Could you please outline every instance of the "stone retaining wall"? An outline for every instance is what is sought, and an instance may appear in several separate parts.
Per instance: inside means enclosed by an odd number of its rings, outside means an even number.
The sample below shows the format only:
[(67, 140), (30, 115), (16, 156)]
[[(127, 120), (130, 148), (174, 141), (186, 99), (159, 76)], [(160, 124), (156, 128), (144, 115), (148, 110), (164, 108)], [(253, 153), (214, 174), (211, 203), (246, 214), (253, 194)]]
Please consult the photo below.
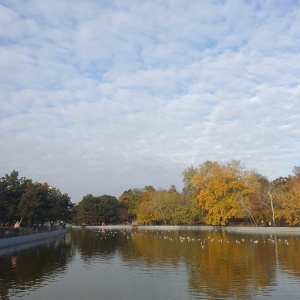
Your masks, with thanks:
[(2, 248), (14, 246), (22, 244), (27, 243), (33, 242), (45, 239), (50, 238), (63, 234), (65, 234), (66, 230), (64, 229), (60, 230), (59, 230), (41, 233), (28, 235), (13, 237), (2, 239), (0, 239), (0, 248)]

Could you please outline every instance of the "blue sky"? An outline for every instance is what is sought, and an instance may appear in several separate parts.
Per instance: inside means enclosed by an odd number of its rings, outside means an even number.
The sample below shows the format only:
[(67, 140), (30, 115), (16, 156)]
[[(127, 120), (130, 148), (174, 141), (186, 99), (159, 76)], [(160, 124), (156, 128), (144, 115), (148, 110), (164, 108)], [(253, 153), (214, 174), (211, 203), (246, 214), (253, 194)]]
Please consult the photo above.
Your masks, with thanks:
[(300, 1), (198, 0), (144, 0), (102, 0), (58, 0), (46, 1), (0, 0), (0, 141), (0, 164), (1, 176), (15, 170), (22, 176), (41, 182), (47, 182), (71, 196), (73, 202), (80, 201), (85, 194), (101, 195), (107, 194), (119, 197), (125, 190), (152, 185), (156, 188), (168, 188), (174, 184), (180, 190), (182, 186), (181, 172), (191, 165), (195, 166), (207, 160), (224, 162), (233, 159), (241, 160), (248, 169), (254, 169), (271, 179), (291, 174), (294, 166), (300, 164)]

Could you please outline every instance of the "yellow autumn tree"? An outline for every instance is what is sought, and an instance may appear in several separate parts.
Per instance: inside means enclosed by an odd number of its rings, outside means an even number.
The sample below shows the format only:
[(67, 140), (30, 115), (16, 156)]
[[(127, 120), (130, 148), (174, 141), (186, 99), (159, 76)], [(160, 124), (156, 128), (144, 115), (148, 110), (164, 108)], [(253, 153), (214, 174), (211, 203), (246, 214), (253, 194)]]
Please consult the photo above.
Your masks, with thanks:
[(237, 217), (244, 217), (245, 215), (241, 207), (241, 199), (243, 199), (243, 203), (248, 203), (252, 192), (252, 186), (248, 185), (249, 179), (249, 172), (244, 171), (244, 167), (238, 160), (234, 160), (224, 163), (207, 161), (199, 166), (198, 173), (193, 178), (193, 183), (198, 187), (199, 191), (197, 197), (198, 202), (203, 213), (203, 220), (206, 224), (213, 225), (225, 225), (230, 218)]
[(156, 219), (155, 212), (155, 206), (152, 200), (155, 195), (156, 195), (156, 191), (154, 187), (152, 186), (145, 186), (141, 195), (139, 202), (136, 209), (136, 217), (139, 222), (151, 222)]
[(142, 198), (142, 201), (139, 205), (137, 211), (137, 218), (139, 222), (148, 222), (167, 225), (166, 224), (178, 225), (181, 224), (193, 224), (197, 222), (199, 218), (199, 207), (196, 201), (196, 199), (187, 194), (177, 192), (176, 187), (172, 185), (169, 190), (165, 190), (161, 189), (156, 191), (145, 192)]
[(278, 192), (278, 209), (276, 212), (276, 217), (282, 220), (289, 225), (296, 225), (300, 224), (300, 200), (299, 202), (300, 196), (300, 173), (296, 173), (295, 176), (291, 176), (287, 179), (285, 183), (280, 186), (280, 190)]
[(255, 171), (251, 170), (249, 171), (243, 171), (242, 176), (239, 178), (242, 179), (245, 185), (245, 188), (240, 190), (241, 191), (236, 192), (236, 200), (239, 207), (239, 215), (244, 216), (249, 220), (252, 225), (257, 226), (259, 220), (261, 216), (261, 209), (262, 205), (260, 199), (261, 201), (260, 189), (261, 191), (261, 181), (267, 179)]

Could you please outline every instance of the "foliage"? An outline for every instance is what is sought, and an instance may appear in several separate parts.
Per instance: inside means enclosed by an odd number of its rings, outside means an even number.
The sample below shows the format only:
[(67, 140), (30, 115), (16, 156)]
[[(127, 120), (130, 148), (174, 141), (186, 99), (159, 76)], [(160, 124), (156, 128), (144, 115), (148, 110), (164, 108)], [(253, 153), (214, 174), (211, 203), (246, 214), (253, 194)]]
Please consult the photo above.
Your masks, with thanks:
[(181, 173), (184, 186), (180, 193), (173, 184), (168, 190), (162, 189), (156, 190), (153, 186), (149, 185), (141, 189), (130, 189), (126, 191), (117, 199), (113, 196), (106, 195), (100, 196), (87, 195), (76, 205), (72, 204), (69, 196), (58, 189), (45, 183), (34, 182), (30, 179), (20, 178), (17, 170), (0, 178), (0, 222), (6, 222), (11, 223), (22, 218), (26, 222), (42, 222), (59, 219), (67, 221), (72, 220), (78, 223), (96, 224), (135, 221), (158, 224), (195, 224), (204, 223), (210, 225), (225, 225), (230, 221), (236, 219), (244, 219), (257, 226), (260, 220), (272, 220), (273, 225), (281, 224), (294, 226), (300, 224), (300, 167), (294, 167), (293, 174), (287, 177), (279, 177), (272, 181), (252, 170), (246, 170), (245, 165), (235, 159), (224, 163), (208, 161), (201, 163), (198, 167), (190, 166)]
[(19, 174), (17, 171), (13, 171), (10, 175), (7, 174), (3, 177), (1, 177), (0, 182), (0, 220), (5, 220), (9, 223), (15, 219), (20, 219), (20, 214), (18, 210), (18, 207), (22, 194), (26, 191), (28, 184), (32, 182), (24, 177), (18, 178)]
[(300, 173), (296, 173), (296, 175), (292, 177), (287, 178), (284, 183), (277, 187), (278, 209), (277, 207), (276, 216), (277, 218), (285, 221), (289, 225), (298, 225), (300, 222), (300, 200), (299, 202), (300, 196)]
[(278, 186), (283, 183), (281, 178), (280, 178), (270, 182), (266, 180), (262, 185), (261, 183), (261, 189), (260, 187), (261, 193), (261, 202), (262, 204), (264, 209), (268, 212), (270, 216), (273, 221), (273, 224), (276, 225), (276, 219), (275, 221), (276, 214), (276, 210), (278, 203)]
[(58, 189), (54, 187), (48, 187), (47, 202), (49, 215), (48, 213), (48, 218), (54, 220), (61, 220), (70, 221), (72, 218), (72, 213), (71, 213), (73, 206), (73, 202), (72, 204), (71, 199), (68, 194), (64, 193), (63, 193)]
[(171, 186), (170, 190), (161, 190), (157, 191), (153, 190), (149, 190), (144, 192), (142, 199), (138, 207), (137, 214), (137, 218), (140, 222), (153, 223), (171, 224), (175, 225), (182, 224), (193, 224), (198, 221), (199, 217), (199, 208), (195, 200), (191, 196), (184, 193), (178, 193), (175, 186)]
[(112, 223), (118, 221), (118, 216), (117, 211), (118, 205), (116, 197), (107, 195), (100, 196), (96, 197), (90, 194), (83, 197), (82, 201), (80, 201), (76, 207), (76, 213), (74, 219), (77, 223), (96, 224), (100, 224), (103, 222), (108, 223)]
[(203, 219), (206, 224), (215, 225), (225, 225), (229, 219), (237, 217), (246, 217), (245, 211), (252, 216), (250, 205), (252, 191), (250, 184), (253, 180), (251, 177), (252, 174), (244, 170), (244, 166), (239, 161), (233, 160), (226, 163), (221, 163), (208, 161), (199, 166), (198, 173), (194, 176), (193, 181), (199, 190), (197, 197), (199, 204), (204, 216)]
[(34, 223), (37, 219), (37, 221), (45, 219), (45, 215), (49, 207), (47, 204), (47, 186), (43, 185), (39, 183), (30, 183), (26, 191), (21, 197), (21, 201), (19, 202), (18, 209), (22, 217), (26, 217), (26, 219), (30, 219)]
[(139, 202), (137, 206), (136, 213), (137, 220), (141, 221), (142, 222), (151, 222), (151, 220), (155, 220), (155, 213), (153, 205), (154, 203), (151, 202), (152, 197), (155, 195), (155, 191), (154, 187), (146, 186), (143, 191)]
[[(119, 208), (119, 217), (121, 221), (132, 221), (136, 219), (136, 215), (138, 204), (140, 203), (143, 190), (141, 189), (131, 189), (127, 191), (126, 191), (118, 198)], [(127, 213), (123, 212), (127, 210)]]
[(199, 191), (197, 186), (194, 182), (194, 176), (198, 173), (198, 169), (196, 167), (192, 166), (190, 166), (183, 171), (181, 175), (182, 176), (183, 184), (184, 184), (183, 191), (184, 193), (194, 195)]
[(62, 194), (59, 190), (54, 187), (50, 187), (47, 183), (41, 183), (35, 182), (34, 184), (31, 180), (21, 177), (19, 180), (17, 171), (13, 171), (10, 175), (6, 175), (0, 179), (0, 221), (5, 222), (12, 223), (14, 220), (21, 219), (25, 222), (35, 223), (36, 222), (42, 222), (53, 220), (62, 220), (69, 221), (71, 218), (71, 213), (72, 205), (70, 198), (67, 194)]

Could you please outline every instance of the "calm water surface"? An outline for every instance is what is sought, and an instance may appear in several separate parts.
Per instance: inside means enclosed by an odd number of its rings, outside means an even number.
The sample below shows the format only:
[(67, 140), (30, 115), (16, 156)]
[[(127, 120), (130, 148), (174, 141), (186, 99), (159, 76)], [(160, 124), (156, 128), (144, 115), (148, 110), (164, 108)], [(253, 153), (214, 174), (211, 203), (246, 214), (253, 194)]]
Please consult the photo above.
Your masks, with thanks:
[(107, 300), (162, 299), (298, 299), (300, 290), (300, 262), (299, 258), (300, 240), (299, 236), (262, 235), (240, 234), (236, 232), (214, 231), (149, 231), (141, 230), (134, 232), (123, 230), (110, 230), (72, 229), (62, 238), (49, 241), (40, 245), (8, 254), (0, 254), (0, 299), (73, 299), (103, 299)]

